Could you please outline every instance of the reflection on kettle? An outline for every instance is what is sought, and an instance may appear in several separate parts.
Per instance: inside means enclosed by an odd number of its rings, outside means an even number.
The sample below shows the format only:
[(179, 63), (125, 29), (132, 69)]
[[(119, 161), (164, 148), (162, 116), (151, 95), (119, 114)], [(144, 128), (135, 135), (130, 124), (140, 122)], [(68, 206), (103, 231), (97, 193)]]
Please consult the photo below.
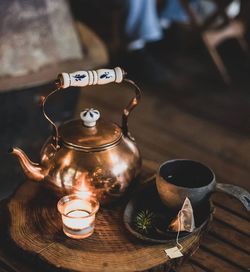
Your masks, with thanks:
[[(41, 151), (41, 156), (40, 163), (34, 163), (30, 161), (23, 151), (18, 148), (12, 148), (11, 153), (18, 157), (21, 165), (28, 178), (38, 181), (43, 181), (52, 188), (56, 192), (64, 194), (75, 192), (82, 192), (95, 194), (101, 203), (104, 204), (111, 202), (124, 194), (131, 181), (139, 174), (141, 166), (141, 156), (134, 140), (130, 135), (128, 129), (127, 120), (130, 113), (140, 100), (141, 95), (140, 90), (136, 84), (128, 79), (124, 79), (125, 72), (117, 66), (115, 69), (103, 69), (95, 71), (80, 71), (70, 74), (63, 73), (59, 75), (56, 83), (58, 88), (48, 95), (43, 101), (43, 112), (47, 120), (53, 125), (55, 132), (46, 142)], [(67, 121), (58, 127), (55, 124), (47, 115), (44, 107), (48, 98), (55, 93), (71, 86), (76, 86), (80, 87), (97, 84), (105, 84), (110, 82), (114, 82), (118, 83), (122, 82), (132, 85), (135, 89), (135, 96), (124, 110), (122, 118), (122, 125), (120, 126), (102, 119), (99, 111), (92, 109), (87, 109), (81, 112), (79, 119)]]

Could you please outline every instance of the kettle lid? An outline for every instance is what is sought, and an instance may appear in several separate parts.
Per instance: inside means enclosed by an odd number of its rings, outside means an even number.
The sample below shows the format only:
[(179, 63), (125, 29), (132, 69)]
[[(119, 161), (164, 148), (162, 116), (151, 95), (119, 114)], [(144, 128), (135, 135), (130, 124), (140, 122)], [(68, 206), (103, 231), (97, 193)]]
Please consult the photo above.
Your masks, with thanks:
[(117, 124), (113, 123), (100, 119), (100, 114), (98, 110), (92, 109), (86, 109), (79, 114), (81, 119), (73, 120), (63, 123), (59, 128), (59, 133), (60, 137), (65, 145), (73, 148), (82, 149), (86, 151), (97, 151), (101, 149), (106, 148), (113, 145), (119, 141), (122, 135), (121, 128)]

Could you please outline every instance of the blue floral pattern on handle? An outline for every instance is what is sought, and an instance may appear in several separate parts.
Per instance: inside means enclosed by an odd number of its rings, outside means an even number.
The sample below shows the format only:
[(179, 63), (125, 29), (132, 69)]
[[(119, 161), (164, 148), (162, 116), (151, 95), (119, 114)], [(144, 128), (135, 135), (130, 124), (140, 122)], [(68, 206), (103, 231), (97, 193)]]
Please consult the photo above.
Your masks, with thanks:
[(85, 75), (77, 74), (72, 77), (77, 81), (81, 81), (87, 76)]
[(108, 73), (110, 72), (103, 72), (105, 73), (100, 76), (101, 79), (106, 78), (107, 79), (113, 77)]

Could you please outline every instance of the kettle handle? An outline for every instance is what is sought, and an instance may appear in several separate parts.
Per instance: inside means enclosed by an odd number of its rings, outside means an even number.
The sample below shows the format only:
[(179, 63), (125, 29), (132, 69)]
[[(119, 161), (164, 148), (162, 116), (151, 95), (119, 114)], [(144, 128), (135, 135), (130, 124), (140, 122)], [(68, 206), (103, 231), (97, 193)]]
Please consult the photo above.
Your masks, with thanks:
[(82, 71), (78, 71), (71, 73), (62, 73), (58, 75), (57, 82), (62, 90), (72, 86), (75, 87), (83, 87), (91, 85), (103, 85), (108, 83), (113, 82), (119, 83), (123, 81), (123, 79), (126, 74), (124, 70), (119, 67), (115, 67), (114, 69), (102, 69), (96, 70)]
[(78, 87), (82, 87), (90, 85), (100, 85), (107, 84), (112, 82), (119, 83), (124, 82), (128, 84), (133, 86), (135, 91), (135, 95), (130, 101), (126, 108), (123, 110), (122, 121), (122, 130), (124, 135), (132, 140), (134, 140), (129, 133), (128, 128), (128, 117), (130, 113), (138, 104), (141, 98), (141, 91), (136, 83), (129, 79), (124, 79), (126, 72), (119, 67), (117, 67), (113, 69), (103, 69), (88, 71), (79, 71), (71, 73), (63, 73), (59, 74), (55, 83), (56, 83), (57, 88), (48, 95), (42, 99), (42, 111), (46, 119), (50, 122), (53, 127), (55, 132), (53, 137), (55, 150), (61, 147), (58, 144), (59, 138), (58, 127), (47, 114), (45, 110), (45, 105), (49, 97), (53, 95), (60, 90), (65, 89), (71, 86)]

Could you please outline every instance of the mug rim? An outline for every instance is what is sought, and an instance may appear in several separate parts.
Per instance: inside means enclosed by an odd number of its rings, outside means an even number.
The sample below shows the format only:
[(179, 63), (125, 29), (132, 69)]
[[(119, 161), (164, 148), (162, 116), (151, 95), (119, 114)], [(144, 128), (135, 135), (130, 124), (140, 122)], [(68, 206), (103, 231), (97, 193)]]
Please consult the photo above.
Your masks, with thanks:
[[(204, 188), (212, 184), (212, 183), (216, 183), (216, 179), (214, 171), (211, 168), (204, 164), (199, 161), (194, 160), (190, 159), (177, 159), (179, 158), (175, 159), (168, 160), (162, 163), (158, 168), (157, 172), (157, 176), (165, 181), (170, 185), (174, 186), (175, 187), (189, 189), (194, 190), (192, 189), (200, 188)], [(188, 187), (176, 185), (167, 181), (165, 178), (160, 175), (160, 171), (162, 167), (168, 163), (174, 162), (177, 161), (184, 161), (193, 162), (199, 164), (204, 167), (208, 169), (211, 173), (213, 178), (212, 179), (208, 184), (202, 186), (196, 187)]]

